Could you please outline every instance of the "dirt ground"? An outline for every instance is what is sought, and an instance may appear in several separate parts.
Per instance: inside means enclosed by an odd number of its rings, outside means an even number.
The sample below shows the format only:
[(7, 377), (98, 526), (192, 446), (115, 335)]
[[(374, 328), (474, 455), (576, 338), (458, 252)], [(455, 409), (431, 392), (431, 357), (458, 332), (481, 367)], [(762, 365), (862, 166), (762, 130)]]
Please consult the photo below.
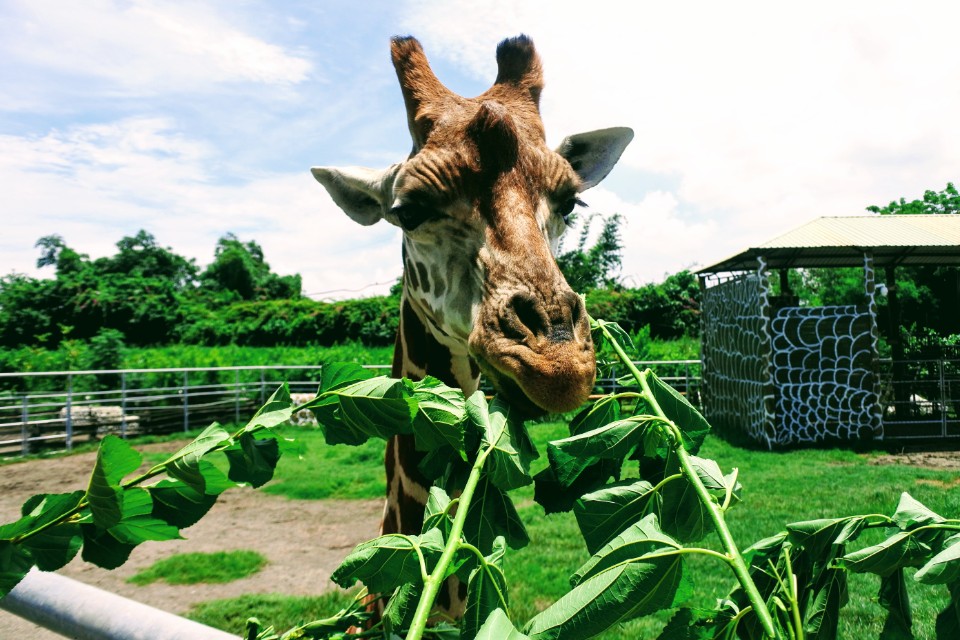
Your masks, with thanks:
[[(226, 491), (202, 520), (183, 532), (185, 540), (145, 543), (137, 547), (126, 564), (113, 571), (100, 569), (77, 558), (58, 573), (174, 613), (182, 614), (199, 602), (254, 593), (278, 593), (290, 595), (315, 595), (332, 587), (329, 576), (343, 558), (356, 544), (377, 534), (382, 508), (381, 500), (355, 501), (294, 501), (244, 488)], [(224, 584), (169, 585), (161, 581), (140, 587), (126, 582), (129, 577), (160, 559), (179, 553), (224, 551), (250, 548), (266, 556), (269, 563), (263, 570), (247, 578)], [(29, 461), (0, 467), (0, 522), (10, 522), (19, 518), (20, 506), (30, 496), (41, 493), (62, 493), (84, 488), (95, 461), (95, 452), (54, 459)], [(0, 609), (0, 639), (58, 640), (60, 636), (39, 628)], [(142, 450), (174, 451), (182, 443), (168, 442), (163, 444), (143, 446)]]

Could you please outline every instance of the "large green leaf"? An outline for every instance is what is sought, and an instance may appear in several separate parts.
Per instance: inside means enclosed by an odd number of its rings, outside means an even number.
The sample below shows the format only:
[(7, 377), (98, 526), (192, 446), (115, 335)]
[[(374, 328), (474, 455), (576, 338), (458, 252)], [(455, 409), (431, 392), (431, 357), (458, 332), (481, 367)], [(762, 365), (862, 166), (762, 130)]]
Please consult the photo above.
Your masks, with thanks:
[(168, 458), (163, 464), (165, 469), (169, 475), (178, 479), (202, 493), (206, 492), (206, 479), (200, 468), (201, 458), (215, 448), (229, 444), (232, 436), (219, 424), (213, 423), (202, 432), (192, 441)]
[(475, 636), (475, 640), (530, 640), (529, 636), (522, 633), (516, 629), (506, 614), (502, 609), (495, 609), (488, 617)]
[(257, 488), (271, 480), (280, 457), (280, 453), (277, 440), (273, 438), (266, 438), (258, 439), (250, 433), (243, 433), (239, 439), (237, 446), (224, 450), (229, 462), (229, 479), (235, 482), (249, 483), (252, 487)]
[(426, 571), (431, 571), (443, 550), (443, 539), (438, 529), (432, 529), (420, 536), (408, 536), (397, 534), (389, 534), (360, 544), (349, 554), (334, 572), (331, 579), (344, 588), (352, 586), (355, 582), (360, 581), (373, 593), (391, 592), (399, 586), (407, 583), (422, 584), (423, 578), (418, 553), (418, 548), (424, 559)]
[(246, 434), (263, 428), (270, 429), (285, 423), (289, 421), (294, 409), (288, 385), (285, 381), (271, 396), (249, 421), (243, 430)]
[(549, 466), (534, 476), (535, 488), (534, 500), (543, 507), (546, 514), (568, 512), (573, 508), (575, 503), (580, 497), (605, 485), (609, 479), (619, 480), (622, 464), (622, 460), (600, 460), (581, 471), (576, 480), (569, 485), (564, 485), (557, 480), (555, 470)]
[(411, 624), (423, 590), (423, 582), (410, 582), (397, 587), (385, 606), (382, 617), (387, 634), (398, 634), (403, 630), (408, 628)]
[(321, 382), (319, 391), (321, 394), (341, 388), (363, 380), (369, 379), (373, 377), (372, 371), (363, 367), (362, 365), (355, 363), (336, 362), (334, 363), (324, 364), (321, 370)]
[(824, 555), (828, 548), (832, 547), (836, 550), (859, 534), (866, 522), (865, 518), (861, 516), (852, 516), (843, 518), (819, 519), (792, 523), (787, 525), (788, 537), (792, 544), (803, 547), (814, 557), (818, 558)]
[(956, 581), (948, 585), (951, 598), (947, 606), (937, 615), (935, 628), (937, 640), (954, 640), (960, 636), (960, 581)]
[(941, 550), (914, 574), (914, 579), (925, 584), (948, 584), (960, 581), (960, 532), (945, 539)]
[(641, 441), (652, 420), (649, 416), (638, 416), (617, 421), (599, 428), (560, 440), (550, 442), (548, 446), (548, 457), (557, 479), (563, 486), (570, 486), (589, 466), (603, 459), (623, 460)]
[(602, 427), (620, 419), (621, 409), (619, 400), (610, 396), (604, 396), (583, 408), (571, 421), (569, 427), (571, 435), (576, 435)]
[(881, 579), (878, 602), (888, 613), (879, 640), (907, 640), (913, 638), (912, 628), (912, 615), (904, 575), (904, 569), (900, 568)]
[(417, 411), (414, 419), (413, 428), (416, 448), (421, 451), (430, 451), (440, 448), (444, 449), (448, 447), (460, 454), (461, 459), (467, 460), (464, 425), (465, 411), (465, 401), (462, 391), (447, 386), (437, 379), (428, 376), (424, 380), (414, 383), (413, 395), (417, 405)]
[(109, 528), (111, 535), (124, 544), (135, 545), (145, 541), (161, 541), (181, 538), (179, 531), (176, 527), (153, 515), (153, 501), (148, 490), (141, 488), (131, 488), (124, 490), (122, 498), (122, 518), (117, 524)]
[(467, 593), (467, 603), (462, 623), (462, 637), (468, 639), (476, 637), (483, 624), (496, 609), (508, 609), (508, 590), (502, 567), (506, 541), (500, 537), (495, 540), (492, 553), (484, 558), (483, 562), (471, 572), (468, 582)]
[(804, 627), (807, 637), (811, 640), (836, 640), (840, 609), (848, 603), (847, 576), (846, 571), (839, 569), (829, 569), (821, 587), (814, 593), (812, 601), (807, 609)]
[[(66, 565), (76, 556), (82, 543), (79, 527), (74, 523), (62, 522), (22, 541), (23, 546), (28, 549), (37, 567), (45, 571), (54, 571)], [(28, 529), (34, 531), (48, 525), (75, 511), (86, 493), (82, 490), (65, 494), (43, 494), (31, 497), (23, 506), (22, 510), (26, 518), (33, 520)]]
[(905, 532), (899, 532), (878, 544), (847, 554), (841, 558), (842, 564), (849, 570), (857, 573), (868, 572), (882, 576), (886, 576), (903, 567), (923, 565), (930, 552), (930, 547), (909, 533)]
[(529, 473), (530, 462), (538, 456), (521, 420), (512, 415), (511, 408), (497, 397), (488, 409), (483, 393), (479, 391), (470, 396), (466, 403), (466, 412), (469, 419), (481, 435), (481, 446), (491, 448), (484, 468), (489, 480), (496, 486), (505, 491), (529, 484), (533, 481)]
[(358, 445), (373, 437), (387, 439), (395, 435), (412, 433), (412, 424), (417, 408), (409, 382), (385, 377), (376, 377), (347, 385), (325, 393), (309, 404), (323, 429), (327, 444), (341, 444)]
[[(172, 479), (165, 479), (147, 488), (153, 500), (152, 515), (177, 528), (187, 528), (199, 521), (209, 510), (217, 500), (217, 496), (199, 492), (181, 481)], [(211, 463), (203, 461), (206, 465)]]
[(574, 504), (573, 510), (588, 550), (591, 554), (596, 553), (599, 549), (632, 524), (638, 521), (649, 512), (650, 501), (657, 499), (658, 495), (651, 483), (643, 480), (628, 480), (608, 485), (585, 495)]
[(701, 500), (693, 484), (685, 477), (669, 482), (663, 486), (661, 493), (662, 498), (651, 504), (652, 511), (658, 516), (662, 530), (683, 542), (693, 542), (703, 539), (712, 529), (708, 508)]
[(594, 573), (590, 573), (573, 589), (529, 622), (524, 631), (532, 638), (548, 640), (577, 639), (591, 637), (621, 622), (662, 609), (675, 607), (693, 594), (692, 582), (687, 575), (681, 555), (660, 556), (648, 554), (648, 556), (620, 562)]
[(897, 509), (892, 518), (903, 531), (911, 530), (918, 527), (933, 524), (945, 522), (945, 519), (929, 509), (925, 506), (916, 500), (906, 492), (902, 492)]
[[(571, 584), (576, 585), (589, 578), (622, 562), (628, 562), (659, 551), (674, 551), (681, 546), (661, 530), (655, 515), (650, 514), (632, 525), (605, 544), (571, 576)], [(656, 560), (662, 564), (672, 564), (677, 558), (672, 556)]]
[(86, 561), (105, 569), (111, 570), (125, 564), (136, 545), (123, 543), (108, 530), (104, 531), (92, 524), (80, 524), (83, 542), (81, 557)]
[(683, 395), (661, 380), (649, 370), (644, 372), (651, 391), (656, 401), (665, 415), (677, 425), (681, 431), (683, 439), (683, 445), (689, 453), (696, 454), (711, 428), (709, 424), (699, 411), (690, 404)]
[(33, 566), (33, 560), (28, 550), (7, 540), (0, 540), (0, 597), (4, 596), (16, 586)]
[(141, 464), (141, 455), (125, 441), (114, 435), (106, 435), (102, 441), (99, 448), (96, 463), (92, 473), (87, 491), (87, 497), (94, 521), (101, 528), (109, 528), (118, 522), (122, 515), (120, 482), (128, 474), (136, 470)]
[(502, 535), (510, 548), (519, 549), (529, 544), (529, 536), (509, 496), (493, 484), (490, 480), (482, 476), (475, 492), (468, 511), (464, 527), (464, 538), (485, 553), (490, 552), (497, 537)]

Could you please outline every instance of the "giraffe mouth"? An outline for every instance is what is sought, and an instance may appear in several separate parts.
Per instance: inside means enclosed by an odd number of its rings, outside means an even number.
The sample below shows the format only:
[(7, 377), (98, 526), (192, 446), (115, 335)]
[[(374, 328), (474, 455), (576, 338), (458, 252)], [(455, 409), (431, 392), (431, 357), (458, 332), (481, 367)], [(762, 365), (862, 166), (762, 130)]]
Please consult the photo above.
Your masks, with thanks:
[(497, 392), (501, 396), (526, 419), (532, 419), (542, 417), (548, 413), (547, 409), (541, 407), (532, 401), (524, 392), (517, 382), (481, 361), (480, 368), (484, 375)]

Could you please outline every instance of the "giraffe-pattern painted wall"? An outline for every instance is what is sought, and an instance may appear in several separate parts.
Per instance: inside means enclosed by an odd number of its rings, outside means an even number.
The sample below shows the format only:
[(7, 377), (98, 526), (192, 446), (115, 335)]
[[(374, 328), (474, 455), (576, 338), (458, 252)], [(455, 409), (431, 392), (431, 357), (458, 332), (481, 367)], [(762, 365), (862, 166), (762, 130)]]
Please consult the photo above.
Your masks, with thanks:
[(767, 308), (767, 288), (765, 276), (760, 272), (742, 275), (705, 289), (701, 300), (701, 314), (704, 319), (702, 356), (703, 360), (703, 393), (705, 410), (712, 425), (722, 432), (744, 433), (752, 439), (769, 444), (777, 438), (773, 422), (774, 401), (772, 380), (768, 359), (770, 351)]
[(830, 306), (826, 307), (792, 307), (779, 310), (771, 323), (773, 376), (777, 389), (777, 445), (841, 439), (846, 440), (879, 437), (882, 433), (882, 422), (874, 369), (875, 353), (871, 328), (874, 321), (866, 309), (850, 306)]

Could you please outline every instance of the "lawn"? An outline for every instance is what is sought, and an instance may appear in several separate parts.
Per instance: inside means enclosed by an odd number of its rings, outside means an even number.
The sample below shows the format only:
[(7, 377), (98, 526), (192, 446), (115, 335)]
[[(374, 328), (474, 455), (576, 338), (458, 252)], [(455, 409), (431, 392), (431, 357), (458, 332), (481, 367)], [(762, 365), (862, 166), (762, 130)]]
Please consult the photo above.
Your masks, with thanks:
[[(838, 449), (820, 449), (775, 453), (738, 448), (716, 437), (709, 437), (700, 456), (716, 459), (723, 470), (739, 467), (744, 503), (729, 513), (729, 524), (741, 548), (783, 529), (788, 522), (824, 517), (873, 513), (892, 514), (902, 491), (906, 491), (935, 511), (950, 518), (960, 516), (960, 491), (944, 489), (956, 486), (957, 472), (928, 470), (904, 465), (873, 465), (878, 454), (860, 454)], [(524, 621), (561, 596), (569, 588), (568, 578), (588, 556), (571, 513), (547, 516), (533, 501), (533, 487), (523, 488), (512, 494), (533, 541), (528, 548), (507, 554), (505, 569), (509, 583), (513, 618)], [(278, 467), (276, 479), (264, 488), (268, 493), (306, 499), (365, 498), (383, 495), (382, 444), (372, 442), (358, 448), (325, 446), (318, 431), (295, 431), (306, 452), (301, 458), (288, 454)], [(266, 624), (284, 628), (316, 616), (317, 600), (311, 599), (249, 596), (240, 603), (221, 603), (196, 609), (192, 615), (208, 624), (228, 628), (237, 624), (239, 604)], [(840, 638), (877, 638), (885, 613), (876, 602), (879, 580), (874, 576), (850, 575), (850, 603), (843, 609)], [(933, 619), (947, 601), (946, 588), (915, 585), (908, 579), (916, 639), (934, 638)], [(726, 568), (707, 559), (696, 558), (692, 566), (698, 590), (689, 605), (709, 607), (734, 584)], [(629, 623), (601, 637), (608, 638), (655, 638), (670, 614), (664, 613)], [(542, 454), (548, 441), (567, 434), (564, 422), (534, 424), (530, 430)], [(543, 456), (535, 464), (534, 472), (547, 464)], [(293, 428), (283, 432), (292, 436)]]

